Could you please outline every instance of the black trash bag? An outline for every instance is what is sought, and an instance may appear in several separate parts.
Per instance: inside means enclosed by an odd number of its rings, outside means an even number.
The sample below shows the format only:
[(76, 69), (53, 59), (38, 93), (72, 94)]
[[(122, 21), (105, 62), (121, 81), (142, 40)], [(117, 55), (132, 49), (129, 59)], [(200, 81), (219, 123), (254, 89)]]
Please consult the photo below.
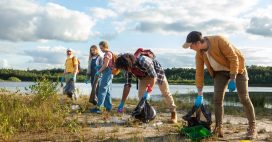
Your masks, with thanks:
[[(211, 127), (212, 121), (211, 113), (205, 109), (207, 108), (202, 104), (199, 108), (198, 108), (194, 106), (193, 107), (191, 111), (189, 111), (185, 116), (181, 117), (188, 122), (188, 127), (190, 127), (200, 125), (204, 126), (206, 128), (211, 131)], [(200, 120), (200, 118), (201, 113), (203, 114), (206, 120), (207, 121), (204, 121)], [(197, 115), (194, 117), (191, 116), (195, 113)]]
[(71, 78), (66, 84), (63, 89), (64, 95), (65, 93), (68, 97), (72, 99), (73, 97), (74, 92), (75, 94), (75, 84), (73, 80)]
[(154, 119), (156, 116), (156, 110), (149, 104), (147, 100), (143, 99), (142, 98), (132, 113), (132, 116), (141, 121), (145, 123), (147, 123)]

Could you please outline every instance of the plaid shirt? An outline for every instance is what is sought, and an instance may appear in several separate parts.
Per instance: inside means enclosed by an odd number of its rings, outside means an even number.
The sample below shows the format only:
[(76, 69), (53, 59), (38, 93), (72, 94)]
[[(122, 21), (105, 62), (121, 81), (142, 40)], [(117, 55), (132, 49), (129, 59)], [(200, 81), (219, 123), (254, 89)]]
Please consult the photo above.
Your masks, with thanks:
[[(147, 76), (154, 78), (157, 78), (157, 82), (161, 85), (164, 79), (165, 74), (163, 69), (158, 61), (154, 59), (152, 59), (146, 56), (142, 56), (138, 58), (136, 62), (138, 62), (140, 67), (141, 67), (141, 70), (147, 74)], [(131, 85), (132, 79), (133, 74), (131, 72), (127, 72), (126, 75), (126, 81), (125, 85)]]

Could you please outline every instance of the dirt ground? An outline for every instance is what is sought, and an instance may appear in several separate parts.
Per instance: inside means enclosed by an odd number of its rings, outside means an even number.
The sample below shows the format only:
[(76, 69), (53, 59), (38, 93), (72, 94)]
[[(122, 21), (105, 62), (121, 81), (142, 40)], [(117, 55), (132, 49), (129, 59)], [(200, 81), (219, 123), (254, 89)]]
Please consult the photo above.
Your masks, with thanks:
[[(33, 132), (21, 133), (13, 137), (8, 139), (8, 141), (21, 141), (25, 142), (34, 141), (80, 141), (88, 141), (92, 142), (99, 141), (125, 141), (129, 142), (134, 141), (136, 142), (141, 141), (148, 141), (152, 142), (163, 141), (169, 141), (173, 142), (180, 141), (191, 141), (187, 138), (179, 134), (178, 131), (183, 123), (182, 116), (186, 113), (181, 111), (178, 112), (178, 124), (173, 124), (169, 123), (170, 113), (159, 112), (154, 120), (147, 124), (144, 124), (136, 120), (130, 116), (129, 110), (123, 114), (117, 114), (115, 109), (110, 113), (106, 112), (102, 114), (92, 114), (87, 111), (83, 113), (73, 113), (68, 119), (72, 119), (79, 123), (79, 127), (71, 126), (71, 129), (57, 129), (53, 131), (44, 133), (45, 132)], [(247, 126), (247, 119), (243, 117), (233, 116), (229, 115), (225, 115), (224, 120), (224, 129), (225, 135), (223, 139), (221, 139), (214, 137), (207, 139), (201, 141), (239, 141), (243, 140), (246, 132)], [(258, 133), (258, 137), (255, 141), (272, 141), (272, 118), (257, 118)]]

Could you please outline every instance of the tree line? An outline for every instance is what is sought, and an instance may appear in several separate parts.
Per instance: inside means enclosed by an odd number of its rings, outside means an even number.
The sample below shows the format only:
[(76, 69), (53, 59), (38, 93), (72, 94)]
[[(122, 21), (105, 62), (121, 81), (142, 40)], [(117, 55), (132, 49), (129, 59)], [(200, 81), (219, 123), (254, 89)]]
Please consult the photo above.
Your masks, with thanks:
[[(23, 81), (35, 81), (40, 78), (43, 77), (47, 78), (54, 81), (59, 81), (63, 74), (63, 69), (58, 69), (36, 70), (26, 70), (4, 69), (0, 69), (0, 80), (3, 81), (13, 81), (17, 79)], [(248, 73), (249, 77), (249, 85), (254, 86), (272, 86), (272, 67), (266, 67), (253, 65), (251, 66), (247, 66)], [(191, 68), (167, 68), (166, 70), (165, 68), (165, 73), (168, 79), (169, 83), (174, 84), (194, 84), (195, 82), (195, 69)], [(82, 69), (77, 77), (77, 81), (79, 82), (83, 82), (86, 78), (86, 74), (87, 70), (86, 69)], [(213, 84), (213, 80), (209, 75), (207, 70), (206, 69), (204, 73), (205, 77), (204, 83), (207, 85), (211, 85)], [(124, 74), (122, 71), (119, 75), (115, 76), (113, 82), (118, 83), (116, 82), (122, 83), (120, 82), (124, 82)]]

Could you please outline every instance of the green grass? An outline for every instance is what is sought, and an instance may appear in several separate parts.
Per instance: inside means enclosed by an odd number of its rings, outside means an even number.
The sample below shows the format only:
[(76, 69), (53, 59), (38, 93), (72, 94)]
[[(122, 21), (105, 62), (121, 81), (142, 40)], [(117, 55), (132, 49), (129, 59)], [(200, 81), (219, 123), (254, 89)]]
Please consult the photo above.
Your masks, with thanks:
[(7, 138), (17, 133), (24, 132), (46, 132), (51, 131), (59, 127), (69, 127), (73, 128), (77, 125), (72, 122), (74, 121), (68, 121), (64, 119), (69, 115), (70, 110), (69, 107), (69, 103), (61, 104), (59, 102), (60, 99), (56, 91), (56, 84), (44, 79), (34, 85), (30, 87), (33, 95), (22, 95), (14, 93), (10, 93), (3, 89), (1, 89), (0, 96), (0, 138)]

